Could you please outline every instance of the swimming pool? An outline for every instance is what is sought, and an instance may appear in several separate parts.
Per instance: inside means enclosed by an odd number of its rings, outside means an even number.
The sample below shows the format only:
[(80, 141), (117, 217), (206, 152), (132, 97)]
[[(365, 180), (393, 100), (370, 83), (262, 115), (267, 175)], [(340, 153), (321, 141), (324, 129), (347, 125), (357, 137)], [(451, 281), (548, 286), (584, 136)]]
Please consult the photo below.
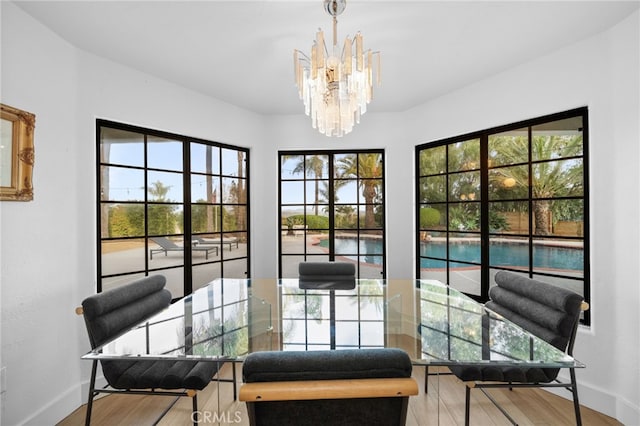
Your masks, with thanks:
[[(571, 270), (584, 271), (584, 253), (582, 248), (561, 247), (549, 245), (534, 245), (533, 252), (533, 267), (537, 269)], [(335, 241), (335, 251), (338, 255), (356, 260), (356, 254), (360, 253), (368, 263), (382, 264), (382, 241), (370, 239), (338, 238)], [(529, 249), (527, 244), (509, 243), (491, 244), (490, 253), (490, 266), (521, 267), (527, 268), (529, 264)], [(446, 244), (442, 242), (431, 242), (420, 244), (421, 269), (438, 269), (446, 266), (444, 261), (424, 258), (429, 257), (445, 259), (446, 255)], [(479, 242), (452, 243), (449, 247), (451, 261), (481, 263), (481, 254)], [(328, 247), (328, 240), (322, 240), (319, 245), (323, 247)], [(461, 263), (458, 267), (465, 267)]]
[[(582, 248), (573, 248), (539, 244), (533, 246), (533, 267), (539, 269), (572, 270), (582, 271), (584, 267), (583, 252)], [(527, 268), (529, 264), (529, 248), (528, 244), (510, 243), (500, 243), (490, 245), (490, 266), (517, 267)], [(481, 263), (480, 243), (461, 243), (449, 245), (449, 258), (454, 261)], [(421, 243), (420, 254), (421, 258), (425, 256), (441, 258), (446, 258), (446, 243)], [(421, 263), (421, 268), (441, 268), (445, 266), (443, 261), (422, 258)]]

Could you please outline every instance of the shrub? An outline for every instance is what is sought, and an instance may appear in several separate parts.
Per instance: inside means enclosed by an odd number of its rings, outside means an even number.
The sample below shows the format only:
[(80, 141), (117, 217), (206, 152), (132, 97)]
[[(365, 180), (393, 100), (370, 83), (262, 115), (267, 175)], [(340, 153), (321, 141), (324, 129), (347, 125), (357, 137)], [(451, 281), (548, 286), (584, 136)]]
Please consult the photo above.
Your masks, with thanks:
[[(329, 229), (329, 221), (328, 217), (322, 216), (310, 215), (306, 215), (306, 224), (308, 229)], [(305, 224), (305, 215), (293, 215), (286, 218), (286, 225), (290, 228), (294, 225), (301, 225)]]
[(510, 229), (509, 223), (504, 215), (494, 210), (490, 210), (489, 215), (489, 226), (491, 232), (506, 231)]
[(426, 228), (431, 227), (439, 224), (440, 220), (440, 212), (436, 209), (429, 207), (425, 208), (420, 208), (420, 228)]

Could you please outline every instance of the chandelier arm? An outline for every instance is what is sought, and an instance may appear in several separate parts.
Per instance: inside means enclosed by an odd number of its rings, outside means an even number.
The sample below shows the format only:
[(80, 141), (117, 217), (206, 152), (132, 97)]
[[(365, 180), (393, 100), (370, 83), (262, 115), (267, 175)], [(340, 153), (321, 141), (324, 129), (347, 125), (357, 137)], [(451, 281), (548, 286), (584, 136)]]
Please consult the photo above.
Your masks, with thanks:
[(303, 60), (309, 63), (310, 63), (311, 60), (309, 56), (308, 56), (303, 52), (299, 50), (295, 49), (293, 49), (297, 52), (303, 57), (301, 59), (300, 57), (297, 59), (302, 60)]

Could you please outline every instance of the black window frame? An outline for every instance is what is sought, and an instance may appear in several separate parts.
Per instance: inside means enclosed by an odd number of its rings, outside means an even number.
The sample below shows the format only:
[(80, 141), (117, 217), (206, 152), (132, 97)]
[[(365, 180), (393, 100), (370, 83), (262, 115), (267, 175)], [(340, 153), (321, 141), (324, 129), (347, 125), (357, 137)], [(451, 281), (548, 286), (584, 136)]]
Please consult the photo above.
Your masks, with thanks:
[[(422, 277), (421, 260), (432, 257), (421, 256), (421, 247), (424, 231), (421, 227), (420, 207), (432, 204), (421, 199), (421, 179), (436, 176), (427, 174), (421, 175), (420, 153), (424, 150), (441, 147), (446, 147), (454, 144), (478, 139), (480, 144), (480, 165), (476, 170), (480, 173), (479, 199), (466, 202), (478, 204), (480, 212), (479, 231), (472, 231), (467, 233), (476, 233), (480, 239), (481, 260), (472, 264), (480, 267), (480, 294), (467, 294), (478, 302), (486, 302), (491, 284), (490, 270), (511, 269), (507, 267), (491, 266), (489, 260), (490, 238), (496, 234), (490, 230), (489, 217), (489, 177), (490, 171), (504, 166), (489, 165), (489, 136), (521, 129), (528, 129), (529, 144), (532, 139), (532, 128), (556, 121), (578, 117), (582, 118), (582, 155), (574, 157), (581, 159), (583, 168), (582, 195), (583, 209), (582, 213), (583, 223), (582, 237), (576, 237), (552, 235), (548, 238), (557, 238), (566, 240), (581, 239), (583, 246), (583, 277), (573, 277), (549, 271), (534, 270), (533, 253), (533, 241), (541, 236), (534, 235), (533, 210), (533, 203), (542, 198), (533, 198), (531, 181), (532, 177), (532, 168), (537, 164), (552, 160), (532, 160), (531, 145), (529, 145), (528, 161), (516, 165), (529, 166), (529, 196), (525, 199), (516, 201), (526, 201), (528, 205), (529, 268), (526, 274), (530, 277), (543, 279), (547, 277), (582, 281), (583, 295), (586, 302), (590, 303), (590, 259), (589, 192), (589, 139), (588, 108), (587, 106), (474, 132), (421, 144), (415, 147), (415, 239), (416, 260), (415, 271), (417, 279)], [(447, 222), (449, 217), (449, 205), (455, 202), (449, 198), (449, 177), (451, 173), (446, 170), (446, 201), (441, 203), (446, 206)], [(450, 264), (449, 244), (446, 244), (446, 253), (442, 259), (432, 259), (446, 262), (447, 286), (450, 280)], [(585, 325), (590, 325), (590, 311), (585, 311), (580, 321)], [(554, 197), (549, 200), (568, 199), (577, 199), (581, 197)], [(451, 230), (447, 224), (446, 233), (448, 243)], [(447, 166), (449, 160), (447, 156), (445, 160)], [(521, 269), (514, 271), (524, 273)]]
[[(246, 148), (204, 139), (102, 119), (96, 119), (96, 259), (97, 293), (103, 292), (103, 279), (131, 276), (132, 279), (171, 269), (183, 268), (183, 294), (178, 297), (174, 294), (174, 299), (179, 299), (193, 292), (193, 267), (199, 265), (219, 263), (221, 277), (225, 277), (225, 263), (245, 261), (246, 265), (243, 278), (250, 278), (251, 264), (250, 194), (250, 150)], [(219, 258), (196, 264), (192, 263), (192, 250), (183, 250), (183, 265), (154, 268), (149, 266), (149, 235), (147, 222), (144, 226), (144, 236), (122, 237), (102, 237), (102, 204), (112, 203), (113, 200), (102, 201), (102, 166), (112, 166), (112, 163), (101, 163), (101, 128), (107, 128), (144, 135), (144, 143), (147, 144), (147, 137), (162, 138), (182, 143), (183, 168), (181, 172), (173, 172), (182, 174), (182, 185), (183, 198), (181, 202), (174, 202), (184, 206), (183, 217), (183, 233), (185, 240), (199, 234), (192, 232), (192, 206), (200, 204), (191, 200), (191, 175), (199, 173), (191, 171), (191, 144), (195, 143), (210, 146), (221, 150), (226, 149), (244, 153), (245, 189), (244, 197), (245, 203), (220, 203), (219, 215), (223, 215), (225, 206), (246, 206), (246, 220), (245, 229), (238, 232), (246, 235), (246, 255), (242, 256), (223, 258), (225, 244), (218, 247)], [(145, 253), (144, 268), (129, 271), (103, 275), (102, 256), (102, 241), (137, 239), (145, 239), (144, 247)], [(146, 194), (148, 186), (147, 171), (156, 171), (165, 172), (169, 170), (148, 167), (146, 160), (147, 154), (145, 149), (145, 164), (140, 167), (131, 167), (118, 164), (118, 167), (145, 171), (145, 188), (142, 188)], [(220, 179), (233, 176), (223, 174), (223, 159), (220, 155), (219, 172), (216, 176)], [(136, 201), (130, 203), (145, 204), (145, 213), (148, 205), (159, 204), (154, 201), (149, 202), (145, 196), (144, 202)], [(224, 235), (225, 231), (221, 230), (219, 234)]]
[[(283, 256), (300, 256), (303, 260), (308, 261), (328, 257), (331, 262), (343, 255), (360, 258), (363, 254), (358, 246), (356, 253), (336, 254), (335, 242), (336, 224), (335, 217), (336, 207), (340, 202), (336, 203), (333, 196), (329, 196), (325, 206), (329, 210), (328, 241), (328, 255), (318, 255), (306, 252), (307, 244), (303, 244), (303, 252), (295, 254), (291, 253), (283, 253), (283, 220), (282, 181), (301, 181), (308, 182), (320, 179), (308, 178), (305, 170), (301, 179), (282, 180), (282, 172), (283, 158), (287, 156), (328, 156), (328, 163), (327, 178), (322, 180), (328, 180), (328, 192), (334, 196), (337, 190), (334, 186), (335, 181), (342, 180), (336, 177), (334, 166), (336, 156), (352, 154), (360, 155), (375, 154), (380, 156), (381, 168), (380, 177), (362, 177), (358, 171), (356, 178), (349, 178), (357, 181), (362, 180), (381, 180), (379, 187), (381, 202), (372, 204), (378, 208), (380, 228), (370, 228), (362, 227), (358, 224), (355, 229), (358, 240), (361, 232), (368, 230), (381, 233), (381, 252), (373, 255), (381, 258), (380, 273), (380, 278), (386, 278), (386, 265), (387, 261), (386, 238), (385, 149), (340, 149), (338, 150), (284, 150), (278, 151), (278, 222), (279, 226), (278, 239), (278, 278), (293, 278), (283, 276)], [(356, 278), (364, 278), (362, 275), (360, 262), (356, 260)], [(304, 204), (306, 216), (306, 206), (316, 205), (308, 202), (306, 197)], [(358, 201), (357, 206), (369, 205)], [(347, 231), (354, 231), (350, 228), (338, 228)], [(308, 234), (303, 230), (305, 242)]]

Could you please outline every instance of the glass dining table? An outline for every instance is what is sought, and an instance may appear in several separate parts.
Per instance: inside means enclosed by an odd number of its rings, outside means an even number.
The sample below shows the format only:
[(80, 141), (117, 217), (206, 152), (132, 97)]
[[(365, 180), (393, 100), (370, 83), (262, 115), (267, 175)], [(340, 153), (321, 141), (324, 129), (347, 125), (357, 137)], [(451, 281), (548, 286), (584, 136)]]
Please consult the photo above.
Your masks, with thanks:
[[(429, 377), (435, 375), (435, 394), (439, 402), (441, 368), (429, 368), (455, 365), (478, 366), (482, 365), (563, 368), (581, 368), (585, 365), (458, 291), (435, 280), (401, 280), (359, 279), (353, 289), (302, 288), (297, 279), (236, 279), (224, 278), (213, 281), (105, 344), (83, 355), (82, 359), (139, 359), (204, 360), (221, 364), (231, 362), (234, 384), (237, 379), (235, 366), (251, 353), (261, 351), (303, 351), (333, 349), (384, 348), (400, 348), (407, 352), (414, 366), (425, 366), (425, 393)], [(221, 403), (220, 383), (229, 379), (218, 379), (218, 408)], [(437, 404), (437, 417), (440, 422), (440, 404)]]
[(111, 341), (86, 353), (82, 359), (193, 359), (240, 362), (251, 352), (274, 350), (278, 351), (393, 347), (406, 350), (415, 365), (435, 366), (462, 365), (528, 366), (566, 368), (583, 368), (582, 363), (495, 313), (457, 290), (433, 280), (398, 280), (358, 279), (354, 289), (301, 289), (297, 279), (261, 280), (224, 278), (215, 280), (182, 299)]

